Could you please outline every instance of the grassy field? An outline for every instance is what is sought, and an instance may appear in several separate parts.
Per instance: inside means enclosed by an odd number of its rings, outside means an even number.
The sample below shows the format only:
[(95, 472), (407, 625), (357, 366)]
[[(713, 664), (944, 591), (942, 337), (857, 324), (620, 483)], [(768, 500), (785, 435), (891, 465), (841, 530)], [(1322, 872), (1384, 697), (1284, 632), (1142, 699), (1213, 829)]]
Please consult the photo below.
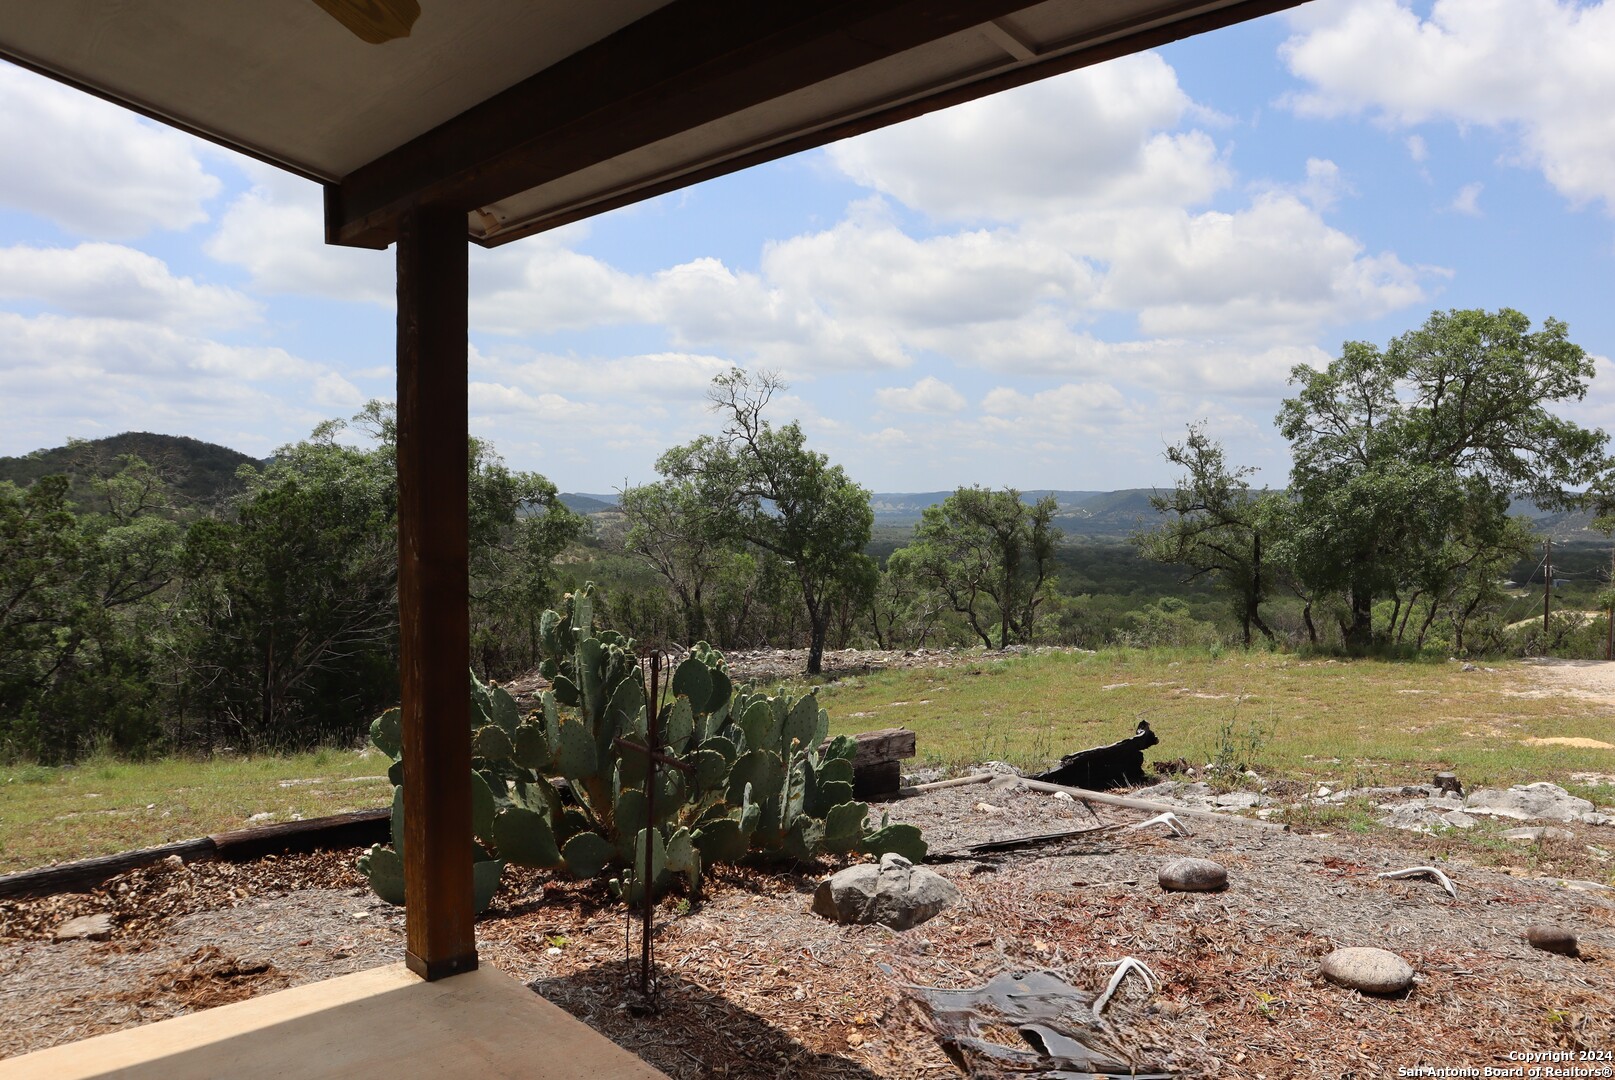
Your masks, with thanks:
[(0, 766), (0, 872), (118, 852), (244, 827), (254, 814), (270, 814), (276, 822), (385, 805), (391, 794), (385, 778), (387, 759), (375, 753), (364, 756), (351, 751), (323, 750), (302, 755), (129, 763), (94, 759), (72, 767)]
[[(1043, 653), (951, 669), (890, 671), (843, 681), (820, 690), (836, 733), (900, 726), (916, 730), (920, 763), (947, 767), (994, 759), (1041, 770), (1066, 753), (1127, 737), (1143, 718), (1162, 740), (1146, 760), (1186, 759), (1193, 766), (1212, 761), (1247, 765), (1265, 777), (1313, 779), (1355, 786), (1420, 779), (1437, 769), (1454, 769), (1468, 786), (1551, 780), (1568, 783), (1572, 772), (1615, 773), (1615, 750), (1526, 744), (1529, 737), (1581, 737), (1615, 742), (1615, 705), (1560, 695), (1534, 696), (1528, 670), (1513, 663), (1466, 672), (1456, 663), (1301, 658), (1293, 655), (1118, 650), (1095, 653)], [(1615, 800), (1615, 790), (1604, 787), (1603, 801)]]
[[(1615, 750), (1527, 744), (1529, 737), (1578, 737), (1615, 742), (1615, 704), (1541, 691), (1525, 668), (1511, 664), (1465, 672), (1457, 663), (1354, 661), (1265, 654), (1117, 650), (1092, 654), (1044, 653), (948, 668), (893, 671), (842, 680), (820, 689), (836, 733), (906, 725), (916, 731), (920, 765), (957, 766), (996, 758), (1029, 768), (1045, 768), (1063, 753), (1117, 740), (1147, 718), (1161, 740), (1148, 759), (1245, 765), (1269, 779), (1301, 779), (1355, 786), (1420, 780), (1436, 769), (1453, 769), (1470, 786), (1552, 780), (1602, 804), (1615, 803), (1615, 785), (1576, 782), (1572, 773), (1615, 774)], [(386, 804), (385, 758), (327, 749), (307, 755), (130, 764), (98, 759), (69, 768), (0, 767), (0, 872), (152, 845), (244, 826), (257, 813), (282, 821)]]

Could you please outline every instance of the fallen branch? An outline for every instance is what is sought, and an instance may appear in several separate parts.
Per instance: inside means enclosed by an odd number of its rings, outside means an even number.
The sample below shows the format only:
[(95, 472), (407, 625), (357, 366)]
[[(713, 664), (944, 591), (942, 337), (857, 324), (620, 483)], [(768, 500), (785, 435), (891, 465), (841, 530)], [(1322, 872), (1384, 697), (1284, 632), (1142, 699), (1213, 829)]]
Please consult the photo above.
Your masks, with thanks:
[(920, 793), (988, 782), (998, 777), (1007, 774), (993, 773), (976, 773), (965, 776), (900, 788), (899, 794), (905, 796), (916, 793)]
[[(1169, 812), (1178, 815), (1222, 822), (1275, 831), (1288, 831), (1288, 825), (1255, 819), (1093, 791), (1024, 778), (1017, 778), (1018, 783), (1030, 789), (1049, 792), (1065, 792), (1078, 799), (1157, 813)], [(899, 794), (905, 796), (966, 785), (989, 782), (1003, 775), (995, 773), (983, 773), (903, 788)]]
[(1116, 824), (1109, 824), (1037, 835), (984, 842), (944, 852), (928, 853), (924, 862), (948, 862), (983, 854), (1012, 851), (1039, 846), (1074, 837), (1115, 830), (1123, 827)]
[(1384, 872), (1375, 876), (1380, 879), (1402, 879), (1423, 877), (1432, 878), (1444, 888), (1452, 898), (1457, 899), (1456, 886), (1449, 877), (1436, 867), (1430, 866), (1418, 866), (1395, 871)]
[(1182, 817), (1192, 817), (1275, 831), (1288, 831), (1288, 825), (1209, 811), (1188, 808), (1154, 801), (1114, 795), (1024, 778), (1022, 783), (1030, 789), (1051, 792), (1064, 791), (1079, 799), (1157, 813), (1169, 812)]
[(1152, 825), (1159, 824), (1166, 826), (1171, 833), (1178, 836), (1190, 836), (1190, 831), (1176, 816), (1173, 811), (1167, 811), (1143, 821), (1126, 826), (1130, 829), (1141, 829)]

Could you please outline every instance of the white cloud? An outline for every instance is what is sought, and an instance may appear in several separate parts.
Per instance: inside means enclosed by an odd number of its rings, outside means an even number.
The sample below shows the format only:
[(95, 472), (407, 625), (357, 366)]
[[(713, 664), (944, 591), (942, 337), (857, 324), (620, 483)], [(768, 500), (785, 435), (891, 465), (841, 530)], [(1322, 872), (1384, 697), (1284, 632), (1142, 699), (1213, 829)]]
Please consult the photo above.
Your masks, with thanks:
[(767, 246), (762, 267), (769, 284), (792, 295), (809, 297), (839, 320), (878, 318), (913, 327), (990, 322), (1020, 317), (1046, 300), (1069, 305), (1084, 300), (1094, 291), (1094, 273), (1082, 259), (1030, 234), (1006, 230), (976, 230), (922, 239), (912, 238), (888, 219), (878, 205), (855, 206), (851, 216), (832, 228)]
[(931, 376), (926, 376), (910, 387), (892, 387), (877, 389), (874, 394), (881, 407), (895, 411), (938, 414), (957, 413), (966, 407), (965, 397), (946, 382)]
[(1229, 168), (1210, 137), (1199, 131), (1171, 133), (1193, 106), (1170, 66), (1154, 53), (1127, 57), (939, 112), (830, 146), (829, 158), (851, 178), (938, 218), (1005, 220), (1096, 206), (1171, 204), (1201, 203), (1230, 182)]
[(1296, 194), (1316, 211), (1323, 212), (1333, 209), (1343, 195), (1353, 194), (1352, 189), (1342, 176), (1337, 164), (1327, 159), (1309, 158), (1306, 163), (1306, 181), (1296, 188)]
[(67, 313), (198, 327), (231, 327), (254, 321), (259, 315), (261, 305), (236, 290), (216, 285), (199, 284), (189, 277), (175, 277), (164, 262), (136, 249), (109, 243), (83, 243), (72, 249), (19, 246), (0, 248), (0, 299), (34, 301)]
[(1481, 182), (1472, 182), (1465, 185), (1457, 192), (1449, 206), (1452, 211), (1469, 216), (1481, 216), (1482, 212), (1479, 206), (1478, 200), (1484, 186)]
[(518, 386), (534, 393), (559, 393), (578, 398), (609, 400), (631, 398), (649, 402), (681, 401), (705, 406), (707, 390), (713, 378), (730, 370), (733, 362), (714, 356), (672, 352), (619, 357), (571, 357), (532, 353), (526, 350), (488, 354), (473, 348), (470, 359), (472, 371), (500, 383)]
[(205, 202), (220, 192), (220, 180), (205, 171), (195, 153), (195, 140), (109, 103), (5, 63), (0, 63), (0, 147), (0, 204), (45, 217), (71, 232), (103, 238), (134, 238), (155, 229), (182, 229), (206, 220)]
[(1389, 252), (1368, 256), (1358, 241), (1325, 223), (1317, 211), (1289, 193), (1269, 192), (1257, 195), (1248, 208), (1235, 212), (1128, 214), (1112, 220), (1102, 250), (1111, 263), (1097, 302), (1112, 310), (1137, 311), (1140, 330), (1149, 335), (1203, 334), (1271, 340), (1276, 334), (1292, 339), (1309, 337), (1325, 326), (1381, 315), (1424, 299), (1418, 273)]
[(1066, 384), (1030, 395), (1010, 387), (996, 387), (983, 398), (982, 410), (989, 415), (1021, 422), (1035, 415), (1041, 424), (1057, 426), (1067, 425), (1078, 419), (1092, 419), (1096, 414), (1120, 408), (1127, 404), (1124, 395), (1110, 383), (1093, 382)]
[(59, 443), (64, 434), (148, 430), (178, 432), (254, 452), (264, 452), (285, 440), (287, 431), (305, 433), (335, 407), (346, 412), (357, 397), (327, 370), (278, 348), (231, 345), (183, 333), (172, 328), (125, 320), (0, 313), (0, 395), (24, 421), (5, 433), (7, 452), (21, 452), (40, 444), (34, 429), (52, 432), (44, 444)]
[(1567, 0), (1436, 0), (1427, 19), (1399, 0), (1360, 0), (1309, 6), (1282, 52), (1292, 72), (1312, 87), (1291, 101), (1301, 115), (1328, 116), (1367, 114), (1390, 126), (1408, 126), (1435, 121), (1496, 128), (1515, 140), (1520, 159), (1540, 169), (1552, 185), (1576, 204), (1599, 200), (1615, 212), (1615, 111), (1607, 106), (1615, 97), (1615, 0), (1583, 5)]
[(487, 332), (506, 334), (545, 332), (624, 323), (648, 324), (658, 318), (653, 282), (644, 277), (630, 274), (566, 246), (561, 233), (548, 233), (490, 251), (473, 250), (470, 269), (470, 317), (473, 328)]
[(266, 293), (308, 295), (393, 306), (396, 294), (394, 253), (325, 245), (321, 189), (316, 184), (265, 166), (250, 164), (243, 168), (254, 180), (254, 186), (233, 200), (203, 250), (213, 259), (248, 270), (254, 290)]
[(1407, 137), (1405, 142), (1410, 158), (1416, 163), (1423, 163), (1428, 160), (1429, 152), (1427, 142), (1422, 136), (1415, 134)]
[(1025, 340), (1007, 342), (1001, 350), (978, 353), (982, 367), (1008, 375), (1058, 377), (1080, 376), (1136, 387), (1170, 387), (1180, 391), (1208, 392), (1231, 396), (1271, 396), (1297, 364), (1321, 366), (1329, 361), (1328, 353), (1313, 344), (1246, 345), (1213, 339), (1151, 338), (1111, 342), (1070, 330), (1062, 336), (1049, 335), (1046, 340), (1029, 346)]

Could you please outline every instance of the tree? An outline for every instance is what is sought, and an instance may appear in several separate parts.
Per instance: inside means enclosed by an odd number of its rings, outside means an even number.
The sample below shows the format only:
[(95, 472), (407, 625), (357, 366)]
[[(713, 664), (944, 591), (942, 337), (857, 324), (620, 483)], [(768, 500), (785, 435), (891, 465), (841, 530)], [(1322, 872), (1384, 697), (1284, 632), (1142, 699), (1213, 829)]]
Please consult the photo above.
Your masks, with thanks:
[(913, 548), (899, 548), (889, 556), (869, 597), (869, 615), (871, 629), (877, 648), (892, 649), (905, 642), (924, 647), (945, 604), (940, 594), (919, 576), (915, 569)]
[(1275, 634), (1260, 616), (1260, 606), (1268, 597), (1274, 575), (1263, 550), (1263, 536), (1272, 508), (1263, 506), (1267, 496), (1252, 493), (1245, 479), (1255, 469), (1227, 467), (1221, 446), (1207, 437), (1201, 428), (1191, 425), (1184, 443), (1167, 448), (1166, 459), (1186, 471), (1170, 495), (1151, 495), (1150, 504), (1157, 512), (1170, 516), (1156, 528), (1130, 537), (1145, 557), (1157, 562), (1182, 565), (1190, 571), (1185, 582), (1210, 574), (1233, 597), (1246, 648), (1251, 645), (1253, 625), (1271, 643)]
[(870, 540), (873, 522), (869, 491), (851, 480), (823, 454), (807, 449), (800, 425), (794, 421), (777, 428), (762, 415), (773, 396), (785, 385), (770, 372), (753, 376), (737, 368), (714, 379), (709, 394), (711, 405), (725, 420), (721, 436), (703, 436), (664, 455), (658, 466), (670, 482), (687, 487), (717, 536), (751, 545), (788, 563), (809, 618), (808, 674), (819, 674), (834, 598), (864, 590), (875, 579), (863, 550)]
[(342, 423), (321, 424), (307, 441), (281, 448), (266, 469), (242, 469), (246, 490), (221, 517), (196, 522), (187, 534), (184, 623), (192, 636), (185, 649), (191, 668), (191, 698), (209, 719), (209, 743), (302, 745), (353, 738), (376, 706), (396, 692), (396, 480), (386, 455), (336, 442)]
[[(1005, 648), (1014, 641), (1031, 641), (1036, 611), (1044, 600), (1060, 530), (1052, 524), (1057, 505), (1052, 496), (1045, 496), (1029, 507), (1015, 488), (999, 491), (973, 486), (960, 488), (937, 505), (926, 507), (915, 529), (915, 541), (905, 549), (911, 572), (940, 591), (955, 612), (962, 614), (985, 647)], [(996, 640), (985, 620), (997, 621)]]
[(156, 604), (145, 602), (168, 589), (175, 572), (180, 531), (166, 482), (145, 461), (126, 455), (96, 462), (77, 478), (83, 507), (67, 502), (72, 480), (63, 474), (40, 477), (25, 491), (0, 483), (0, 752), (52, 761), (72, 759), (98, 742), (116, 750), (139, 750), (152, 738), (162, 715), (154, 688), (165, 642)]
[[(339, 441), (349, 425), (337, 420), (320, 424), (307, 440), (281, 448), (265, 469), (243, 469), (244, 491), (219, 517), (196, 522), (186, 536), (186, 575), (181, 622), (190, 635), (183, 648), (190, 667), (190, 694), (215, 727), (209, 737), (285, 745), (350, 740), (397, 691), (397, 533), (396, 426), (392, 406), (372, 401), (352, 422), (375, 443), (368, 449)], [(509, 470), (489, 445), (473, 437), (468, 443), (470, 601), (474, 660), (484, 673), (506, 675), (537, 662), (538, 618), (555, 589), (553, 559), (582, 532), (583, 522), (558, 502), (555, 486), (539, 475)]]
[(41, 478), (22, 491), (9, 481), (0, 482), (0, 722), (0, 747), (7, 757), (37, 750), (38, 742), (29, 722), (35, 703), (61, 662), (61, 651), (55, 647), (59, 628), (72, 620), (75, 603), (73, 586), (82, 565), (82, 548), (76, 521), (67, 502), (68, 479), (60, 474)]
[(691, 447), (675, 447), (660, 457), (655, 468), (665, 479), (657, 483), (624, 488), (618, 501), (629, 526), (623, 542), (626, 549), (642, 559), (664, 579), (675, 594), (684, 617), (686, 644), (708, 639), (705, 593), (723, 563), (732, 556), (733, 546), (724, 529), (722, 507), (710, 505), (703, 495), (692, 464), (685, 459)]
[(541, 658), (539, 625), (543, 610), (557, 598), (556, 559), (585, 532), (586, 522), (560, 502), (556, 485), (540, 474), (510, 470), (489, 443), (472, 437), (469, 448), (469, 551), (471, 595), (470, 611), (473, 658), (484, 677), (504, 678), (535, 668)]
[(1277, 420), (1292, 448), (1295, 527), (1283, 541), (1307, 586), (1346, 598), (1341, 630), (1348, 646), (1364, 646), (1373, 638), (1373, 603), (1382, 596), (1403, 600), (1447, 544), (1462, 535), (1499, 535), (1510, 497), (1527, 496), (1541, 506), (1566, 507), (1575, 501), (1574, 490), (1609, 470), (1604, 431), (1583, 428), (1550, 412), (1549, 406), (1582, 398), (1595, 368), (1583, 350), (1568, 340), (1566, 324), (1550, 318), (1534, 333), (1526, 315), (1505, 309), (1434, 312), (1422, 327), (1393, 339), (1383, 351), (1366, 342), (1347, 342), (1340, 357), (1320, 372), (1300, 365), (1291, 373), (1300, 393), (1284, 402)]

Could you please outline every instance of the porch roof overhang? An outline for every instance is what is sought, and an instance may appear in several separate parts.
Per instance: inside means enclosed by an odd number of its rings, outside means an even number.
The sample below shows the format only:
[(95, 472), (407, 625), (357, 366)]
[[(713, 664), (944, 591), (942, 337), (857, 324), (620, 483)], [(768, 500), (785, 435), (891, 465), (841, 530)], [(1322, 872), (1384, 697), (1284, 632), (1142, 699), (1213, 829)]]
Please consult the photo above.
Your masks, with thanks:
[(465, 213), (467, 238), (491, 247), (722, 174), (1045, 77), (1290, 7), (1301, 0), (839, 0), (795, 4), (732, 0), (630, 0), (585, 4), (555, 0), (424, 0), (408, 35), (372, 45), (343, 23), (381, 26), (414, 7), (414, 0), (279, 0), (226, 4), (213, 0), (57, 0), (13, 7), (0, 20), (0, 56), (326, 185), (326, 239), (333, 244), (380, 248), (395, 241), (403, 214), (426, 204)]

